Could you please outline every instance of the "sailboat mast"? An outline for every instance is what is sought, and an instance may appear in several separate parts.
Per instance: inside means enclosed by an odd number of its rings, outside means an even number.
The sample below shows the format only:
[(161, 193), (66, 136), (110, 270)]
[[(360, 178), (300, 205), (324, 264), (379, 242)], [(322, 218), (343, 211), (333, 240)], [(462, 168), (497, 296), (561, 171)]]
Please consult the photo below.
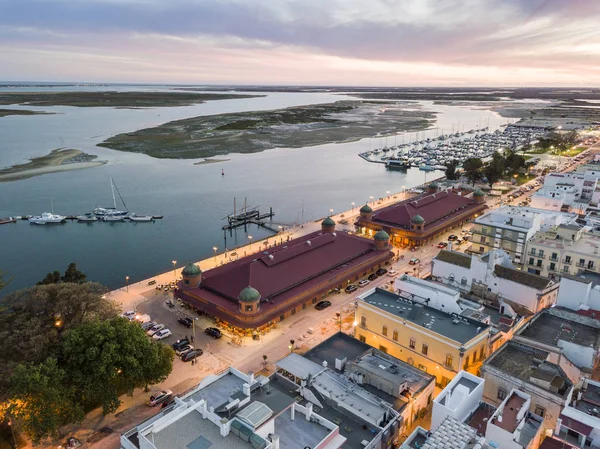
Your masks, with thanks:
[(114, 188), (114, 183), (112, 177), (110, 179), (111, 184), (111, 188), (113, 201), (114, 208), (115, 210), (117, 209), (116, 204), (116, 200)]
[(236, 215), (236, 199), (234, 196), (233, 209), (233, 214), (235, 218)]

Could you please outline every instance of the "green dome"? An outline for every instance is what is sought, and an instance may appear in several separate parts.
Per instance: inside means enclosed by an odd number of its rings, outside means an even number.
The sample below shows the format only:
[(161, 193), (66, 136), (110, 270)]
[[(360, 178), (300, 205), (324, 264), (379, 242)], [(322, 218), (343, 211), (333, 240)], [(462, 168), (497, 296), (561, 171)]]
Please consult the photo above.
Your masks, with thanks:
[(360, 213), (372, 213), (372, 208), (366, 204), (360, 209)]
[(374, 240), (381, 241), (389, 240), (389, 234), (383, 230), (379, 230), (374, 236)]
[(200, 268), (196, 265), (192, 263), (191, 263), (184, 267), (182, 271), (182, 275), (191, 277), (200, 275), (202, 272)]
[(416, 215), (412, 217), (411, 222), (415, 224), (421, 224), (425, 223), (425, 222), (424, 218), (420, 215)]
[(327, 217), (322, 221), (321, 225), (324, 226), (330, 227), (331, 226), (335, 226), (335, 222), (331, 217)]
[(429, 186), (430, 189), (438, 189), (439, 187), (439, 186), (436, 182), (432, 182)]
[(484, 192), (480, 189), (477, 189), (473, 194), (474, 197), (483, 197), (485, 196)]
[(262, 298), (261, 297), (260, 293), (255, 289), (250, 286), (249, 286), (242, 290), (238, 296), (238, 300), (241, 302), (253, 302), (258, 301)]

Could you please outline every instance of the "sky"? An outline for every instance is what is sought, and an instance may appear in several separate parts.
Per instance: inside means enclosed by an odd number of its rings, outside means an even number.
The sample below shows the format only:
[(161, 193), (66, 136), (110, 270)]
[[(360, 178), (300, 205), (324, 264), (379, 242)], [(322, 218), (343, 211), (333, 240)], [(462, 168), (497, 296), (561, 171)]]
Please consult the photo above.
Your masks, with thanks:
[(600, 0), (0, 0), (0, 80), (26, 81), (105, 82), (200, 84), (386, 86), (549, 86), (600, 87)]

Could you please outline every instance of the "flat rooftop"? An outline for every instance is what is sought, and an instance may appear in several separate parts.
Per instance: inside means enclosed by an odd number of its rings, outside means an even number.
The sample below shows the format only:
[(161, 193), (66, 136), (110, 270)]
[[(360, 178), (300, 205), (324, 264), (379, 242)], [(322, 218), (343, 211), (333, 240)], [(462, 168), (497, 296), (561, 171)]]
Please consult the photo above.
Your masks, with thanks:
[(220, 433), (219, 428), (209, 420), (203, 419), (201, 413), (194, 410), (175, 421), (159, 431), (146, 436), (154, 445), (158, 449), (253, 449), (252, 444), (243, 440), (231, 433), (226, 437), (223, 437)]
[(479, 403), (477, 408), (465, 421), (466, 424), (475, 429), (478, 435), (485, 435), (487, 427), (488, 422), (491, 417), (496, 411), (496, 407), (495, 407), (483, 401)]
[(558, 346), (559, 341), (563, 341), (583, 346), (596, 348), (600, 347), (600, 329), (589, 326), (557, 316), (551, 314), (547, 311), (543, 311), (529, 323), (527, 327), (520, 332), (521, 336), (553, 346)]
[(436, 309), (420, 304), (415, 303), (410, 299), (394, 293), (389, 292), (380, 288), (376, 288), (372, 293), (362, 299), (365, 303), (378, 308), (398, 317), (399, 319), (409, 321), (419, 326), (424, 327), (438, 334), (460, 343), (466, 343), (487, 330), (489, 326), (483, 323), (468, 318), (464, 318), (458, 323), (454, 323), (454, 318), (450, 315)]
[(306, 420), (305, 416), (296, 411), (294, 421), (291, 417), (291, 410), (287, 410), (275, 417), (275, 432), (280, 438), (280, 447), (288, 449), (303, 449), (316, 447), (332, 431), (315, 422)]
[(455, 378), (456, 379), (453, 383), (450, 389), (443, 389), (444, 395), (440, 394), (434, 401), (438, 402), (443, 405), (446, 405), (446, 400), (452, 396), (455, 390), (459, 386), (466, 387), (470, 394), (481, 382), (478, 383), (472, 380), (467, 378), (463, 375)]
[(243, 395), (242, 388), (245, 381), (231, 373), (228, 373), (206, 386), (197, 390), (186, 397), (192, 399), (196, 402), (199, 402), (204, 399), (210, 407), (217, 409), (223, 404), (227, 403), (229, 397), (233, 397), (236, 395)]
[(335, 360), (345, 358), (349, 361), (353, 360), (364, 354), (372, 348), (371, 346), (347, 335), (343, 332), (339, 332), (325, 340), (304, 354), (303, 357), (321, 366), (323, 361), (327, 362), (329, 368), (335, 369)]
[(548, 356), (547, 352), (539, 350), (510, 341), (504, 345), (484, 363), (484, 367), (487, 365), (495, 368), (517, 378), (526, 383), (532, 384), (532, 377), (539, 380), (550, 383), (558, 390), (556, 392), (548, 390), (550, 393), (562, 398), (566, 397), (572, 384), (564, 372), (556, 365), (545, 361)]
[[(589, 382), (585, 391), (582, 390), (582, 396), (581, 400), (577, 401), (575, 408), (578, 410), (588, 414), (595, 409), (600, 410), (600, 385), (595, 385)], [(571, 405), (573, 408), (573, 403)], [(598, 418), (600, 421), (600, 416)]]
[[(574, 241), (560, 238), (554, 230), (542, 233), (538, 233), (532, 238), (530, 242), (535, 245), (543, 246), (549, 248), (564, 250), (570, 253), (585, 255), (592, 255), (597, 248), (600, 248), (600, 236), (584, 232), (579, 240)], [(578, 264), (578, 260), (573, 260), (572, 265)]]
[[(493, 418), (493, 424), (511, 433), (515, 431), (519, 423), (517, 416), (519, 412), (523, 407), (527, 401), (527, 400), (514, 392), (505, 403), (502, 413)], [(503, 418), (500, 421), (499, 417)]]

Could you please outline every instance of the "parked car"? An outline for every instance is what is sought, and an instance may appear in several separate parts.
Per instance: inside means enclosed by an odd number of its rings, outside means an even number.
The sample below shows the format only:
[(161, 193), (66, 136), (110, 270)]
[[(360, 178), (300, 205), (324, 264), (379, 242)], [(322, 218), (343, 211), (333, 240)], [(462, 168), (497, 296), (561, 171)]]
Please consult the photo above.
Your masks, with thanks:
[(203, 353), (202, 349), (195, 349), (185, 353), (181, 358), (182, 362), (187, 362), (197, 358), (198, 357), (200, 357)]
[(152, 285), (156, 284), (156, 280), (152, 280), (148, 282), (148, 285)]
[(175, 350), (175, 352), (179, 357), (188, 351), (192, 350), (195, 348), (191, 345), (187, 344), (187, 345), (182, 346)]
[(316, 309), (318, 310), (322, 310), (332, 305), (330, 301), (319, 301), (315, 306)]
[(395, 270), (389, 270), (387, 273), (388, 276), (393, 277), (397, 275), (399, 273)]
[(152, 327), (158, 324), (158, 323), (154, 321), (149, 321), (151, 322), (146, 322), (141, 324), (142, 329), (145, 331), (149, 330)]
[(188, 338), (184, 338), (179, 340), (172, 344), (172, 348), (175, 350), (179, 349), (178, 348), (189, 344), (190, 342)]
[(369, 275), (368, 278), (369, 281), (373, 281), (377, 279), (378, 275), (375, 273), (373, 273)]
[(161, 391), (157, 393), (150, 396), (146, 402), (146, 404), (153, 407), (171, 398), (173, 394), (171, 390), (161, 390)]
[(150, 336), (152, 336), (165, 327), (163, 324), (156, 324), (156, 325), (152, 327), (147, 331), (147, 335)]
[(377, 275), (380, 276), (381, 276), (387, 273), (388, 271), (387, 269), (383, 268), (379, 268), (376, 272)]
[(142, 324), (145, 323), (152, 321), (150, 315), (146, 314), (136, 314), (135, 318), (135, 322), (136, 321)]
[(448, 243), (446, 242), (440, 242), (437, 246), (439, 247), (437, 248), (442, 248), (442, 249), (447, 247), (448, 245)]
[(363, 287), (369, 284), (371, 282), (368, 280), (362, 280), (358, 282), (358, 286), (361, 287)]
[(467, 235), (463, 236), (463, 241), (465, 241), (465, 242), (469, 240), (470, 239), (470, 235)]
[(162, 329), (154, 334), (152, 337), (154, 338), (152, 339), (161, 340), (170, 337), (172, 334), (170, 330), (168, 329)]
[(189, 317), (182, 317), (178, 319), (178, 323), (179, 323), (188, 328), (191, 328), (193, 325), (193, 320)]
[(136, 313), (134, 310), (130, 310), (121, 314), (120, 316), (126, 318), (130, 321), (132, 321), (135, 319)]
[(351, 293), (359, 289), (358, 288), (356, 285), (350, 284), (352, 285), (348, 285), (345, 289), (346, 294), (347, 293)]
[(420, 259), (416, 258), (411, 258), (409, 262), (410, 265), (415, 265), (420, 263)]
[(448, 241), (454, 241), (458, 239), (458, 236), (457, 236), (453, 234), (448, 237)]
[(222, 332), (218, 329), (214, 327), (210, 327), (205, 329), (205, 334), (210, 336), (214, 338), (214, 339), (218, 339), (222, 337)]

